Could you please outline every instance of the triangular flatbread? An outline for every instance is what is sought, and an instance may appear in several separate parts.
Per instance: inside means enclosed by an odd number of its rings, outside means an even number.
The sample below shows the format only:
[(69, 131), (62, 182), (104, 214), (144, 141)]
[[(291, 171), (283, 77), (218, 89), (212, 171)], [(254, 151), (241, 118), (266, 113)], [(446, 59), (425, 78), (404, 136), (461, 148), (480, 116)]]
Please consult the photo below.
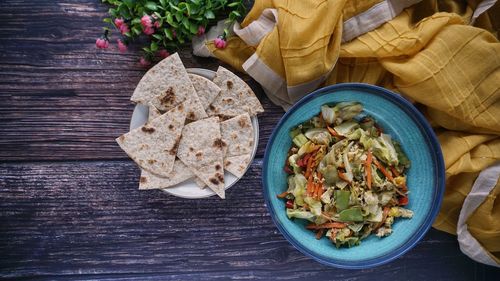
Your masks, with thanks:
[(146, 122), (149, 122), (154, 119), (162, 115), (161, 112), (152, 105), (150, 104), (148, 107), (148, 121)]
[(181, 103), (181, 105), (152, 120), (146, 124), (127, 133), (115, 139), (119, 145), (141, 168), (146, 170), (159, 176), (163, 176), (167, 177), (172, 172), (178, 145), (180, 141), (182, 130), (185, 122), (186, 114)]
[(224, 144), (221, 138), (220, 125), (218, 117), (212, 117), (187, 124), (183, 129), (182, 136), (177, 154), (178, 158), (197, 176), (215, 192), (220, 198), (225, 198), (225, 194), (224, 190), (225, 186), (224, 181), (223, 158), (223, 149)]
[(223, 141), (227, 144), (227, 149), (224, 157), (239, 156), (237, 155), (249, 154), (252, 152), (254, 143), (254, 132), (250, 117), (247, 112), (243, 114), (234, 117), (225, 121), (221, 122), (221, 132)]
[(210, 116), (217, 116), (233, 117), (247, 112), (251, 116), (253, 116), (264, 111), (259, 101), (249, 86), (241, 79), (230, 71), (220, 66), (219, 67), (213, 82), (222, 89), (220, 93), (209, 106), (206, 113)]
[(193, 173), (178, 159), (176, 159), (173, 166), (173, 171), (169, 175), (169, 177), (161, 177), (151, 173), (145, 170), (141, 170), (141, 174), (139, 184), (139, 190), (158, 189), (162, 189), (171, 187), (188, 179), (193, 177)]
[(163, 97), (161, 101), (157, 100), (154, 105), (161, 111), (167, 111), (186, 100), (190, 99), (196, 102), (197, 98), (195, 90), (180, 58), (177, 52), (161, 61), (149, 70), (142, 78), (138, 84), (131, 98), (133, 102), (145, 104), (146, 105), (155, 98)]
[(195, 89), (200, 101), (204, 108), (206, 110), (220, 92), (221, 90), (217, 85), (208, 79), (204, 77), (194, 74), (189, 73), (189, 77)]
[(247, 155), (234, 156), (230, 157), (226, 157), (224, 161), (224, 169), (239, 178), (243, 177), (244, 174), (247, 168), (250, 163), (251, 154), (247, 154)]

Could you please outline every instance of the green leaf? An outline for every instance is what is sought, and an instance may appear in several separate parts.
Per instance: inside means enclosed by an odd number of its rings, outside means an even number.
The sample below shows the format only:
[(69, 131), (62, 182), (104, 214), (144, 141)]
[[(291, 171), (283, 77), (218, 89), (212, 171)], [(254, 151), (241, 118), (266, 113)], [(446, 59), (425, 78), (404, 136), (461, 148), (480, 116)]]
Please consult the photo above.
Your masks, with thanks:
[(167, 23), (170, 23), (168, 24), (173, 25), (174, 19), (173, 21), (173, 17), (171, 13), (168, 13), (166, 16)]
[(237, 17), (241, 17), (241, 14), (240, 13), (236, 11), (232, 11), (231, 13), (235, 15)]
[(142, 50), (143, 50), (147, 53), (151, 52), (149, 48), (147, 47), (143, 47)]
[(132, 32), (136, 35), (142, 34), (140, 33), (142, 32), (141, 29), (137, 26), (132, 26)]
[(162, 6), (165, 7), (166, 7), (166, 0), (161, 0), (159, 1)]
[(133, 0), (123, 0), (123, 3), (130, 9), (132, 9), (135, 5), (135, 1)]
[(160, 40), (162, 40), (162, 36), (158, 34), (153, 34), (152, 36), (157, 39)]
[(193, 34), (197, 34), (198, 32), (198, 26), (195, 24), (191, 22), (190, 21), (189, 31)]
[(209, 10), (207, 10), (204, 15), (206, 15), (204, 16), (208, 19), (215, 19), (215, 13), (214, 15), (213, 11)]
[(131, 33), (129, 32), (127, 32), (123, 34), (127, 37), (132, 37)]
[(177, 21), (177, 22), (181, 22), (183, 20), (183, 16), (182, 12), (177, 12), (176, 14), (175, 12), (175, 17)]
[(179, 12), (180, 11), (182, 11), (180, 9), (171, 2), (169, 2), (170, 7), (175, 10)]
[(157, 9), (157, 4), (154, 2), (149, 1), (145, 3), (144, 6), (148, 9), (154, 11), (158, 10)]
[(104, 17), (103, 22), (111, 24), (112, 22), (111, 18), (105, 18)]
[(152, 52), (154, 52), (158, 50), (158, 46), (156, 42), (151, 42), (150, 48)]
[(141, 22), (140, 18), (134, 18), (131, 22), (132, 25), (138, 24), (142, 23)]
[(241, 3), (239, 2), (234, 2), (227, 5), (229, 7), (235, 7), (239, 5)]
[(169, 40), (173, 40), (173, 34), (171, 30), (169, 29), (164, 29), (164, 33), (165, 35)]
[(187, 29), (189, 30), (190, 26), (190, 22), (189, 22), (188, 18), (183, 18), (182, 21), (183, 26)]

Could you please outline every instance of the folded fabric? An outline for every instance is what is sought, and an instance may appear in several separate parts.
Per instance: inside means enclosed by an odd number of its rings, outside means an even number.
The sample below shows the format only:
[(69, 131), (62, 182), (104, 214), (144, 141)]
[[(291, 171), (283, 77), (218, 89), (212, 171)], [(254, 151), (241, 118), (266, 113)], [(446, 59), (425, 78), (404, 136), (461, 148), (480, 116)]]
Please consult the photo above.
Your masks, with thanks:
[[(462, 204), (473, 202), (474, 206), (463, 207), (467, 210), (461, 217), (460, 233), (466, 223), (470, 237), (458, 239), (465, 254), (481, 262), (499, 266), (500, 258), (500, 200), (496, 200), (500, 187), (494, 168), (487, 173), (489, 180), (478, 180), (477, 185), (490, 184), (486, 195), (466, 200), (478, 175), (500, 159), (500, 44), (497, 38), (500, 25), (500, 5), (494, 1), (408, 0), (332, 1), (267, 1), (257, 0), (243, 22), (232, 27), (235, 36), (229, 36), (226, 49), (216, 49), (212, 40), (224, 27), (222, 23), (201, 41), (195, 42), (195, 54), (212, 55), (248, 74), (261, 84), (270, 100), (286, 109), (303, 96), (321, 86), (345, 82), (362, 82), (378, 85), (394, 91), (415, 102), (434, 128), (441, 143), (445, 159), (447, 184), (442, 209), (433, 226), (438, 229), (456, 234)], [(476, 251), (470, 250), (471, 236), (481, 248)]]

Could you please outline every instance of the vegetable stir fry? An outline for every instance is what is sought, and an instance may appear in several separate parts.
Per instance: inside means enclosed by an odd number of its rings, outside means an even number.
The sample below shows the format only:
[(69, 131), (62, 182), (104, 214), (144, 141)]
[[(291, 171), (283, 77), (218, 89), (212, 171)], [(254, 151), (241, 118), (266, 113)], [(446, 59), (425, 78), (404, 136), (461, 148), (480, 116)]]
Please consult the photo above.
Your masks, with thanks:
[(345, 245), (350, 247), (359, 244), (361, 240), (373, 233), (379, 237), (390, 236), (395, 218), (411, 218), (414, 212), (404, 208), (408, 203), (408, 190), (405, 173), (410, 166), (410, 162), (398, 143), (385, 134), (371, 117), (356, 118), (363, 110), (361, 103), (343, 102), (333, 106), (323, 105), (319, 115), (293, 129), (290, 133), (292, 144), (284, 168), (288, 175), (288, 189), (277, 197), (284, 199), (288, 218), (304, 219), (311, 222), (305, 227), (315, 232), (317, 240), (326, 235), (337, 247)]

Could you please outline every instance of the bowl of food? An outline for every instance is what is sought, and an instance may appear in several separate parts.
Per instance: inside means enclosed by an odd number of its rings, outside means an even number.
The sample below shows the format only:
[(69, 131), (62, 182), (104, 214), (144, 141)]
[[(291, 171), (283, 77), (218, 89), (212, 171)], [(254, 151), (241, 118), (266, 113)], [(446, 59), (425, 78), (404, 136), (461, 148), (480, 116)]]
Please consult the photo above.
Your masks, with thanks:
[(444, 191), (444, 164), (439, 143), (429, 124), (413, 105), (401, 96), (379, 87), (365, 84), (348, 83), (331, 86), (320, 89), (303, 98), (286, 113), (275, 128), (266, 148), (263, 169), (263, 184), (265, 201), (275, 224), (286, 239), (301, 252), (324, 264), (342, 268), (367, 268), (387, 263), (404, 254), (419, 242), (431, 226), (439, 210)]

